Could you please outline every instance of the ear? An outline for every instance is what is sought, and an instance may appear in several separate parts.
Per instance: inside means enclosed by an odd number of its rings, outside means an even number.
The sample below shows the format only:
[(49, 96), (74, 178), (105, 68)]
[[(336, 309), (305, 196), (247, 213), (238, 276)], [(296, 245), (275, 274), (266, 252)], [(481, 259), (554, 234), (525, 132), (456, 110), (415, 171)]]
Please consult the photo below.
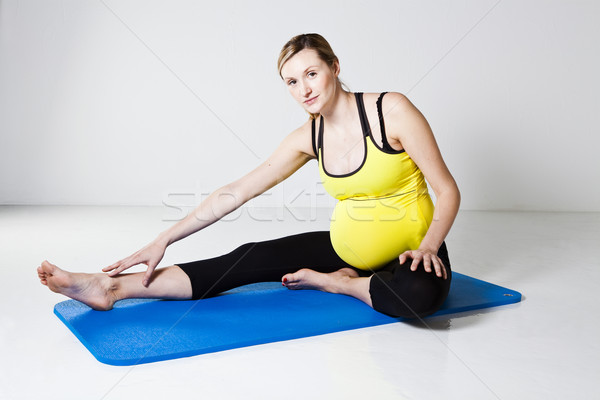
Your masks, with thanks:
[(338, 60), (335, 60), (333, 64), (333, 71), (336, 78), (339, 76), (340, 70), (340, 65)]

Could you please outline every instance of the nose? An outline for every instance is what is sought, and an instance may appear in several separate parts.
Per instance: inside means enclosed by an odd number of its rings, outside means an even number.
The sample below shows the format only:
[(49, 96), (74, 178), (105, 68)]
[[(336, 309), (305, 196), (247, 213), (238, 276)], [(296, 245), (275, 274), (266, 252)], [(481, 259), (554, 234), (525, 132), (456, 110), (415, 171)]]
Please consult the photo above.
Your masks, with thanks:
[(312, 92), (311, 86), (305, 83), (302, 83), (301, 87), (300, 88), (300, 94), (305, 97), (308, 97)]

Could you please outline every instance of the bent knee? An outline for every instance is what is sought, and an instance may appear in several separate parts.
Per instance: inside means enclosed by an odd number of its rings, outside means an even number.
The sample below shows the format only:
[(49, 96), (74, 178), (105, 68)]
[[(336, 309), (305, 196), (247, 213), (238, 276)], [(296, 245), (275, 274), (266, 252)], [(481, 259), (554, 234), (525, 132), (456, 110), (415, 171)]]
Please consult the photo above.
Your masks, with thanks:
[(374, 276), (371, 280), (370, 291), (373, 307), (375, 310), (394, 317), (411, 318), (421, 318), (435, 313), (442, 305), (447, 295), (447, 289), (443, 286), (434, 281), (430, 280), (396, 281), (392, 279), (387, 279), (385, 275), (378, 277)]
[(429, 295), (422, 295), (418, 297), (400, 296), (390, 296), (384, 301), (377, 301), (373, 300), (373, 309), (394, 317), (411, 318), (421, 318), (432, 314), (436, 312), (442, 304), (438, 300), (438, 296), (433, 297)]

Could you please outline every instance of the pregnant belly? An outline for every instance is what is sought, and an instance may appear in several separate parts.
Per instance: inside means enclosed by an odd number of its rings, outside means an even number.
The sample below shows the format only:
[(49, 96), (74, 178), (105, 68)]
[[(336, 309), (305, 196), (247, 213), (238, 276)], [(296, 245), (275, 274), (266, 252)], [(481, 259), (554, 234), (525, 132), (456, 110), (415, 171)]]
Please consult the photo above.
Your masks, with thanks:
[(332, 245), (336, 252), (344, 261), (357, 268), (367, 270), (375, 270), (384, 266), (396, 258), (404, 251), (418, 248), (432, 220), (433, 214), (433, 203), (428, 195), (423, 195), (406, 205), (408, 199), (400, 199), (396, 197), (380, 199), (363, 199), (359, 200), (351, 199), (342, 200), (337, 203), (332, 216), (330, 231)]

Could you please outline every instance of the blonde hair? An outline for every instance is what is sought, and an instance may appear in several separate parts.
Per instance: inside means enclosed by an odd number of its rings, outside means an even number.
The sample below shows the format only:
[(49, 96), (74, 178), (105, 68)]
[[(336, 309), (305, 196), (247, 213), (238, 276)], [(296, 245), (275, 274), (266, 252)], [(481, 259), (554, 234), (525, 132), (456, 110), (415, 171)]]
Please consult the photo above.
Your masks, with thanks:
[[(283, 80), (282, 71), (283, 65), (296, 54), (305, 49), (311, 49), (315, 50), (321, 60), (323, 60), (330, 68), (334, 68), (335, 63), (339, 63), (338, 59), (331, 47), (324, 37), (316, 33), (309, 33), (295, 36), (284, 45), (280, 53), (277, 64), (279, 75)], [(315, 119), (320, 115), (309, 113), (310, 119)], [(337, 80), (339, 85), (342, 86), (343, 84), (339, 78)]]

